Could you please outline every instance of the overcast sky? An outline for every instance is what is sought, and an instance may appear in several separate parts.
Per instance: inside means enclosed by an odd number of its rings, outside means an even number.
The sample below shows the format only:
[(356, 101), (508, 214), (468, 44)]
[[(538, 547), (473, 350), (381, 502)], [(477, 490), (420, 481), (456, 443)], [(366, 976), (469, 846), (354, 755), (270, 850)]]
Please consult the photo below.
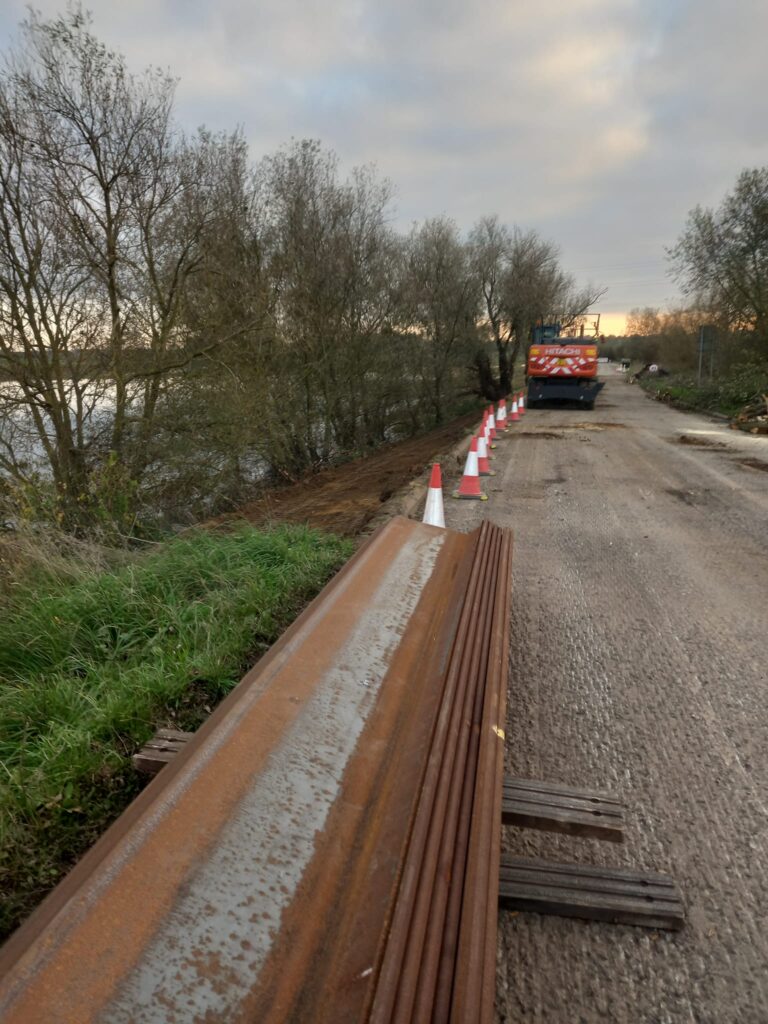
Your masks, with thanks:
[[(178, 117), (185, 127), (232, 128), (241, 124), (256, 159), (294, 137), (315, 137), (337, 152), (344, 166), (371, 161), (397, 186), (396, 219), (401, 228), (430, 215), (449, 214), (466, 230), (479, 215), (496, 211), (504, 221), (535, 229), (560, 244), (565, 268), (610, 289), (599, 306), (605, 314), (676, 301), (678, 291), (667, 275), (664, 247), (673, 243), (693, 205), (717, 205), (744, 166), (768, 165), (768, 2), (764, 0), (394, 0), (205, 0), (91, 0), (95, 34), (124, 53), (136, 71), (150, 63), (169, 68), (178, 79)], [(8, 47), (26, 10), (22, 1), (0, 0), (1, 45)], [(39, 0), (34, 6), (47, 15), (64, 9), (60, 0)]]

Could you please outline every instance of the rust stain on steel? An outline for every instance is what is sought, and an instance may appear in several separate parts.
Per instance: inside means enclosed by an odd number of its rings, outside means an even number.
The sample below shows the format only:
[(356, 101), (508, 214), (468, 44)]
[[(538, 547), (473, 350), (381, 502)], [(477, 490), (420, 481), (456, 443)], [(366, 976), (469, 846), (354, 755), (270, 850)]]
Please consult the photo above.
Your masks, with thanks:
[(477, 1020), (491, 1020), (494, 1004), (498, 889), (505, 720), (511, 562), (511, 536), (507, 534), (501, 538), (500, 569), (495, 581), (494, 619), (489, 636), (491, 643), (485, 697), (480, 724), (481, 735), (470, 838), (462, 906), (462, 925), (456, 961), (457, 967), (454, 983), (454, 999), (450, 1019), (453, 1024), (470, 1024)]
[(333, 662), (292, 725), (284, 729), (258, 779), (253, 782), (194, 878), (194, 886), (178, 900), (137, 966), (109, 1005), (111, 1021), (128, 1021), (138, 1008), (145, 1022), (173, 1020), (162, 1004), (185, 1008), (178, 1019), (204, 1019), (211, 1011), (231, 1019), (261, 970), (288, 907), (326, 829), (327, 818), (364, 725), (375, 704), (387, 666), (429, 576), (444, 537), (409, 537), (395, 553), (369, 602), (357, 608), (358, 622), (347, 636), (340, 657)]
[(492, 1019), (511, 547), (511, 535), (487, 523), (470, 536), (395, 519), (375, 535), (229, 697), (189, 744), (55, 892), (0, 956), (0, 1016), (4, 1022), (104, 1022), (108, 1024), (232, 1021), (392, 1024), (396, 1021), (486, 1024)]
[(511, 534), (485, 523), (478, 533), (472, 566), (428, 760), (428, 767), (420, 788), (419, 802), (369, 1017), (371, 1024), (428, 1020), (456, 1024), (488, 1023), (493, 1017), (493, 977), (495, 970), (495, 906), (498, 895), (498, 853), (502, 775), (504, 691), (506, 687), (511, 545)]
[[(485, 655), (485, 622), (491, 574), (487, 531), (481, 531), (476, 559), (479, 571), (476, 590), (468, 596), (466, 611), (467, 635), (460, 648), (457, 644), (455, 665), (456, 695), (447, 705), (449, 715), (447, 736), (436, 744), (436, 752), (440, 758), (437, 784), (428, 821), (430, 828), (420, 868), (419, 879), (413, 901), (393, 1017), (395, 1021), (418, 1020), (420, 1015), (431, 1014), (446, 911), (451, 892), (456, 888), (452, 868), (456, 853), (460, 853), (457, 834), (457, 821), (464, 791), (474, 774), (472, 751), (474, 710), (479, 691), (480, 663)], [(462, 878), (463, 870), (460, 866), (456, 878)]]
[[(482, 709), (490, 663), (493, 655), (490, 645), (495, 596), (494, 587), (497, 577), (497, 557), (501, 536), (498, 532), (489, 539), (488, 568), (483, 595), (482, 617), (478, 617), (478, 626), (473, 647), (473, 661), (470, 669), (478, 682), (466, 714), (470, 724), (463, 774), (455, 780), (457, 820), (453, 826), (453, 841), (445, 842), (447, 859), (450, 855), (450, 879), (463, 879), (463, 884), (451, 884), (447, 894), (446, 905), (440, 920), (440, 932), (431, 935), (432, 956), (430, 960), (430, 970), (420, 987), (420, 1001), (417, 1005), (417, 1014), (428, 997), (436, 1020), (448, 1020), (453, 997), (454, 977), (457, 972), (456, 960), (460, 929), (464, 923), (461, 915), (472, 827), (477, 825), (473, 801), (478, 760), (481, 753), (482, 732), (476, 726)], [(477, 1020), (487, 1019), (482, 1013), (477, 1013)]]
[[(430, 898), (434, 879), (434, 860), (430, 869), (429, 861), (434, 858), (435, 833), (432, 823), (435, 816), (439, 825), (442, 772), (446, 757), (450, 757), (453, 751), (450, 744), (461, 724), (456, 717), (462, 706), (462, 684), (467, 680), (460, 672), (462, 654), (466, 654), (471, 636), (474, 608), (485, 568), (481, 536), (468, 581), (454, 647), (455, 654), (448, 668), (443, 697), (429, 751), (425, 775), (420, 788), (418, 812), (404, 865), (399, 893), (385, 950), (371, 1014), (372, 1024), (383, 1024), (393, 1019), (397, 1003), (403, 1005), (402, 986), (406, 988), (407, 999), (413, 973), (407, 969), (409, 952), (412, 961), (419, 959), (424, 926), (423, 904)], [(426, 885), (428, 891), (422, 892), (422, 885)]]
[[(151, 786), (137, 813), (116, 823), (88, 864), (72, 875), (4, 954), (12, 966), (0, 984), (2, 1021), (85, 1021), (237, 1019), (236, 1010), (254, 984), (301, 871), (291, 862), (298, 856), (305, 865), (334, 798), (344, 765), (373, 706), (386, 668), (449, 533), (395, 519), (370, 541), (320, 601), (316, 601), (271, 652), (246, 678), (169, 770)], [(268, 820), (248, 798), (260, 775), (271, 768), (271, 784), (283, 773), (300, 774), (292, 795), (282, 812), (272, 803), (276, 817)], [(299, 741), (304, 730), (313, 738), (299, 751), (289, 752), (286, 736)], [(347, 715), (343, 730), (328, 729), (328, 716)], [(247, 853), (260, 841), (263, 861)], [(347, 744), (337, 745), (338, 732), (347, 732)], [(322, 683), (329, 692), (317, 697)]]
[(363, 1021), (378, 972), (379, 948), (399, 881), (400, 868), (416, 808), (418, 792), (455, 630), (457, 595), (463, 591), (472, 548), (470, 538), (454, 533), (446, 542), (385, 679), (380, 703), (368, 724), (345, 778), (343, 793), (301, 887), (301, 893), (285, 917), (282, 936), (263, 975), (259, 996), (249, 1005), (250, 1019), (262, 1021), (303, 1020), (317, 1022)]
[(462, 680), (463, 698), (458, 726), (454, 731), (450, 748), (451, 757), (443, 776), (440, 828), (435, 833), (432, 845), (437, 854), (437, 867), (431, 902), (423, 908), (422, 945), (419, 959), (411, 955), (410, 987), (400, 994), (398, 1020), (417, 1019), (425, 1013), (430, 1013), (435, 1000), (439, 966), (445, 952), (450, 967), (456, 958), (449, 918), (446, 931), (446, 918), (454, 903), (456, 895), (463, 890), (467, 859), (467, 842), (473, 786), (477, 768), (479, 736), (477, 720), (484, 696), (483, 684), (488, 660), (488, 634), (493, 594), (495, 558), (499, 532), (484, 530), (481, 535), (483, 545), (479, 553), (483, 568), (481, 587), (472, 606), (471, 631), (459, 668)]

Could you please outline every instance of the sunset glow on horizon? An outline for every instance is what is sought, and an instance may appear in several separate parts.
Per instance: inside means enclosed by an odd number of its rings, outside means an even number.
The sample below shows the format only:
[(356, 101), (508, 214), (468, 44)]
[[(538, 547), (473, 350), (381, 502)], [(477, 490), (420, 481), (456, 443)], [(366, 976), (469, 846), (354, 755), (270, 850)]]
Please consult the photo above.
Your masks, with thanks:
[(600, 311), (601, 315), (600, 324), (600, 333), (606, 336), (615, 335), (624, 335), (626, 331), (626, 326), (627, 314), (619, 312), (604, 312)]

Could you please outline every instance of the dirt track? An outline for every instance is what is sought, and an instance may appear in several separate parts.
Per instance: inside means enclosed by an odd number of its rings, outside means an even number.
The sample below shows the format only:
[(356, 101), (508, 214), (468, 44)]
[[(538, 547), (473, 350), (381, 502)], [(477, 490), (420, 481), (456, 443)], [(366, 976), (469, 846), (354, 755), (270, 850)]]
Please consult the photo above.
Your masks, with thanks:
[[(350, 536), (358, 535), (377, 515), (394, 494), (419, 475), (433, 459), (452, 449), (454, 445), (468, 434), (478, 417), (470, 414), (413, 439), (385, 447), (364, 458), (319, 472), (292, 485), (268, 490), (263, 497), (244, 506), (235, 514), (222, 515), (208, 525), (224, 524), (242, 519), (258, 524), (266, 522), (296, 522)], [(387, 505), (387, 514), (394, 514), (397, 510)]]
[(502, 916), (498, 949), (498, 1017), (499, 1021), (758, 1024), (768, 1021), (768, 476), (768, 439), (740, 435), (707, 419), (662, 407), (622, 381), (611, 381), (593, 410), (530, 410), (512, 438), (500, 442), (488, 503), (447, 501), (447, 525), (469, 530), (485, 515), (516, 530), (510, 699), (507, 727), (508, 769), (518, 775), (619, 791), (629, 807), (625, 846), (505, 829), (505, 846), (520, 854), (669, 871), (682, 887), (688, 919), (684, 932), (673, 934), (526, 914)]

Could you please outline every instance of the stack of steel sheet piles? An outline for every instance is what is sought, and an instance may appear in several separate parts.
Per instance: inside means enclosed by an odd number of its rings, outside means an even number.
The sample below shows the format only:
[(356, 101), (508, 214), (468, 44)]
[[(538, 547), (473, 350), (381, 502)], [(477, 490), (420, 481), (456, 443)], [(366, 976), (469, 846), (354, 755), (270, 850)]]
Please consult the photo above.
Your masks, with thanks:
[(433, 734), (402, 877), (370, 1017), (375, 1024), (393, 1021), (483, 1021), (492, 1019), (495, 970), (497, 885), (499, 858), (510, 585), (511, 535), (487, 523), (479, 530)]
[(396, 518), (373, 536), (0, 953), (0, 1017), (4, 1021), (150, 1022), (225, 1021), (420, 1021), (484, 1022), (492, 1018), (512, 535), (489, 524), (468, 536)]

